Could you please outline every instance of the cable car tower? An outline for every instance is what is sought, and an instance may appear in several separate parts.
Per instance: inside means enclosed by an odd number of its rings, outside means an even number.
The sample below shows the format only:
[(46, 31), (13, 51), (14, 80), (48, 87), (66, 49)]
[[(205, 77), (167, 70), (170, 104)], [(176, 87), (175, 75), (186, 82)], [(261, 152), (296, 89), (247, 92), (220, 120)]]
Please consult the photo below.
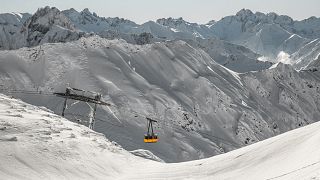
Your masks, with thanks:
[[(90, 104), (89, 107), (90, 105), (89, 128), (94, 130), (95, 118), (97, 107), (97, 105), (102, 105), (111, 106), (111, 104), (101, 101), (101, 94), (93, 92), (91, 92), (75, 88), (67, 87), (65, 93), (52, 93), (55, 95), (59, 97), (65, 98), (64, 104), (62, 112), (62, 116), (64, 117), (66, 108), (67, 108), (67, 100), (70, 99), (84, 102), (88, 103), (92, 103), (94, 104), (94, 108), (91, 108)], [(83, 94), (77, 94), (77, 92), (81, 92), (83, 93), (88, 92), (95, 95), (93, 96), (95, 97), (90, 97)]]
[[(89, 91), (87, 91), (75, 88), (67, 87), (65, 93), (61, 93), (57, 92), (53, 93), (55, 95), (59, 97), (65, 98), (62, 112), (62, 116), (66, 115), (65, 114), (65, 110), (67, 109), (67, 100), (70, 99), (87, 103), (90, 107), (89, 123), (89, 127), (90, 129), (94, 129), (95, 122), (95, 118), (97, 107), (97, 105), (114, 106), (114, 105), (101, 101), (101, 94)], [(153, 123), (157, 123), (158, 121), (148, 117), (146, 117), (147, 121), (147, 134), (144, 135), (144, 142), (147, 143), (154, 143), (158, 142), (158, 138), (157, 134), (154, 133), (153, 124)], [(85, 93), (90, 93), (94, 95), (92, 96), (85, 95)], [(90, 103), (94, 104), (94, 105), (93, 109), (88, 103)], [(81, 93), (83, 94), (79, 94), (79, 92)]]

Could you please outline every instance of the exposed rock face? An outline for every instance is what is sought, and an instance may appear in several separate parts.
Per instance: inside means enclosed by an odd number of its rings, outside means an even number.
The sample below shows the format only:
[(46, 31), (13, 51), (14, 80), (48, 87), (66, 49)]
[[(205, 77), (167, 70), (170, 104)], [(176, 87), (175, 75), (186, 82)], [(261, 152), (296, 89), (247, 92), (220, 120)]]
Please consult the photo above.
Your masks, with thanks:
[(25, 35), (28, 46), (33, 46), (45, 43), (66, 42), (79, 39), (80, 35), (75, 29), (73, 23), (62, 13), (56, 8), (46, 7), (38, 10), (24, 25), (22, 33)]
[(15, 49), (27, 46), (34, 46), (46, 43), (62, 42), (66, 42), (76, 40), (85, 34), (76, 30), (73, 23), (62, 13), (56, 8), (44, 7), (46, 8), (40, 8), (34, 15), (24, 14), (21, 16), (10, 14), (1, 15), (3, 23), (0, 25), (3, 26), (2, 31), (0, 31), (0, 49)]

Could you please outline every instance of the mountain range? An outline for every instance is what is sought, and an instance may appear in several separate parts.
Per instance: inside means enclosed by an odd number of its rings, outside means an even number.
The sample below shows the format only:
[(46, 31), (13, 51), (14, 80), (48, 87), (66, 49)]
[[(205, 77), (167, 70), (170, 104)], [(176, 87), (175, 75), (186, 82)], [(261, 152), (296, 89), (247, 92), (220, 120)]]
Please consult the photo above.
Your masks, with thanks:
[[(147, 22), (141, 25), (121, 18), (104, 18), (86, 9), (80, 12), (73, 9), (61, 11), (56, 8), (45, 7), (40, 9), (34, 15), (13, 13), (0, 15), (0, 84), (4, 87), (2, 91), (6, 94), (11, 94), (31, 104), (48, 108), (57, 114), (61, 114), (63, 99), (52, 96), (52, 92), (64, 92), (67, 86), (101, 93), (103, 100), (112, 103), (112, 107), (99, 106), (95, 130), (102, 133), (109, 139), (118, 143), (127, 150), (146, 149), (165, 162), (178, 162), (208, 157), (233, 150), (315, 122), (320, 120), (319, 73), (319, 26), (315, 26), (320, 20), (314, 17), (301, 21), (294, 21), (290, 17), (273, 14), (253, 13), (249, 10), (241, 10), (236, 15), (227, 17), (202, 25), (187, 22), (180, 18), (176, 19), (170, 18)], [(66, 118), (87, 126), (88, 105), (77, 102), (69, 102)], [(143, 143), (143, 135), (146, 130), (146, 116), (156, 118), (160, 121), (154, 126), (160, 138), (159, 144), (152, 145)], [(26, 94), (13, 91), (17, 89), (44, 92), (44, 94)]]
[[(289, 16), (278, 15), (274, 13), (264, 14), (259, 12), (253, 13), (249, 10), (243, 9), (233, 16), (228, 16), (218, 21), (211, 21), (206, 24), (189, 23), (180, 18), (176, 19), (170, 18), (163, 18), (156, 21), (150, 21), (140, 25), (128, 20), (121, 18), (108, 18), (100, 17), (95, 13), (91, 13), (87, 8), (80, 12), (73, 9), (61, 11), (56, 8), (45, 7), (40, 9), (34, 14), (4, 14), (0, 15), (0, 23), (1, 27), (0, 34), (0, 49), (15, 49), (23, 47), (30, 47), (47, 43), (75, 41), (81, 37), (87, 37), (91, 35), (98, 35), (104, 38), (111, 39), (123, 39), (130, 43), (143, 45), (147, 43), (160, 42), (171, 40), (180, 40), (189, 41), (193, 46), (202, 47), (219, 63), (237, 72), (243, 72), (266, 69), (274, 63), (281, 61), (277, 58), (280, 53), (286, 53), (290, 58), (290, 63), (295, 64), (296, 68), (301, 69), (305, 68), (310, 62), (317, 58), (319, 54), (320, 19), (313, 17), (300, 21), (294, 21)], [(243, 61), (249, 65), (239, 68), (234, 68), (244, 63), (238, 63), (238, 61)], [(221, 44), (217, 50), (214, 44)], [(212, 53), (208, 51), (216, 51)]]

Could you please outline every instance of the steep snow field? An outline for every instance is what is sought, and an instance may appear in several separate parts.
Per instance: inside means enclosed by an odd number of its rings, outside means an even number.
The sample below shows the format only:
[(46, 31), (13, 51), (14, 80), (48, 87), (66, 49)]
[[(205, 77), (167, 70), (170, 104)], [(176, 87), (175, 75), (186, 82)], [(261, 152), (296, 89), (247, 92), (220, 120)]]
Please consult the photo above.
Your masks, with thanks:
[(319, 151), (320, 145), (320, 123), (315, 123), (240, 149), (218, 156), (206, 159), (181, 163), (166, 164), (137, 157), (124, 150), (115, 143), (108, 140), (101, 134), (93, 131), (83, 126), (71, 122), (50, 112), (46, 109), (33, 106), (0, 94), (0, 162), (0, 179), (125, 179), (177, 179), (240, 179), (253, 179), (257, 180), (276, 179), (290, 180), (315, 179), (320, 179), (320, 155)]
[[(111, 108), (101, 106), (98, 110), (95, 130), (106, 135), (108, 139), (115, 141), (128, 150), (145, 149), (149, 150), (166, 162), (177, 162), (209, 157), (236, 149), (302, 126), (318, 121), (320, 116), (319, 108), (320, 104), (319, 89), (319, 72), (306, 71), (298, 72), (291, 66), (280, 63), (268, 70), (239, 74), (225, 68), (217, 63), (205, 52), (182, 41), (165, 42), (143, 45), (133, 45), (120, 40), (108, 40), (94, 36), (67, 43), (48, 44), (31, 48), (0, 52), (0, 82), (3, 93), (10, 94), (12, 90), (29, 90), (46, 92), (40, 95), (19, 93), (15, 92), (14, 96), (35, 105), (45, 106), (60, 115), (64, 99), (46, 95), (45, 93), (64, 92), (67, 86), (93, 91), (100, 92), (104, 101), (114, 104)], [(68, 119), (87, 125), (89, 107), (85, 104), (69, 101), (66, 115)], [(160, 122), (154, 127), (160, 138), (159, 143), (151, 145), (143, 143), (143, 135), (146, 131), (146, 120), (144, 116), (156, 117)]]

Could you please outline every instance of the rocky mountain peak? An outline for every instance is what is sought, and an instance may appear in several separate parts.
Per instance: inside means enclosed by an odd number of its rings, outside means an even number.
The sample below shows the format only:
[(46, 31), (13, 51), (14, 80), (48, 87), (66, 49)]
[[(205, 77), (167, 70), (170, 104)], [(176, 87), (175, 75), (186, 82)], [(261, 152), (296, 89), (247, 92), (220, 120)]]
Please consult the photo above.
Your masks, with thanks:
[(40, 8), (25, 24), (26, 28), (31, 28), (31, 30), (39, 31), (44, 32), (44, 30), (54, 25), (56, 25), (72, 30), (74, 30), (74, 26), (70, 20), (68, 19), (61, 11), (54, 7), (50, 8), (49, 6), (44, 7), (46, 8)]
[(62, 11), (65, 15), (68, 14), (68, 15), (71, 14), (79, 14), (79, 12), (73, 8), (72, 8)]
[(168, 18), (162, 18), (157, 20), (156, 22), (161, 25), (166, 26), (179, 26), (177, 25), (188, 23), (181, 17), (177, 18), (177, 19), (170, 17)]
[(93, 14), (88, 10), (90, 9), (86, 8), (84, 9), (83, 9), (81, 13), (89, 14)]
[(206, 25), (212, 25), (216, 23), (216, 21), (214, 20), (209, 21)]
[(253, 15), (253, 12), (251, 10), (247, 9), (243, 9), (245, 8), (242, 9), (236, 13), (236, 16), (248, 16)]
[(93, 16), (97, 18), (99, 18), (99, 17), (95, 12), (91, 12), (88, 8), (83, 9), (80, 13), (83, 15), (92, 16)]
[(240, 18), (240, 20), (244, 20), (249, 19), (247, 18), (254, 15), (252, 11), (248, 9), (241, 9), (240, 11), (236, 13), (236, 16)]
[(251, 10), (247, 9), (243, 9), (238, 12), (237, 12), (235, 17), (240, 21), (241, 21), (245, 22), (250, 21), (254, 23), (264, 22), (265, 23), (274, 23), (282, 25), (288, 25), (293, 23), (294, 22), (292, 18), (288, 16), (284, 15), (279, 15), (273, 12), (265, 14), (261, 12), (259, 12), (253, 13)]
[(21, 31), (26, 39), (26, 46), (33, 46), (49, 42), (63, 42), (78, 39), (79, 35), (76, 30), (74, 25), (68, 17), (64, 15), (65, 14), (56, 8), (47, 6), (45, 8), (41, 8), (30, 18), (25, 22), (23, 27)]
[(293, 19), (291, 17), (283, 15), (279, 15), (273, 12), (272, 13), (268, 13), (267, 16), (267, 17), (269, 21), (269, 22), (273, 22), (277, 24), (284, 25), (292, 24), (293, 23)]

